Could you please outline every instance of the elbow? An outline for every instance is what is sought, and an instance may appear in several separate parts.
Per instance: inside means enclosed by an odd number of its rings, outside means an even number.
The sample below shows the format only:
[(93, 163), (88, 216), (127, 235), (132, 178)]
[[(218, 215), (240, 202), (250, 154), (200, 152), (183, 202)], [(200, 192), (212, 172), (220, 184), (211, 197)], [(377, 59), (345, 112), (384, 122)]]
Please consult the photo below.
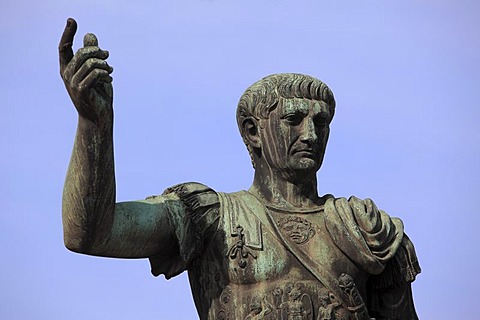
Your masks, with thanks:
[(76, 253), (87, 254), (91, 254), (91, 250), (92, 246), (86, 233), (81, 230), (78, 230), (78, 228), (68, 228), (64, 226), (64, 244), (67, 249), (71, 251)]
[(67, 232), (64, 232), (64, 244), (67, 249), (73, 252), (78, 253), (86, 254), (88, 253), (82, 240), (79, 239), (75, 237), (70, 236)]
[(62, 216), (63, 228), (63, 238), (65, 247), (69, 250), (76, 253), (88, 254), (90, 245), (88, 230), (85, 226), (86, 226), (86, 220), (77, 215), (69, 214), (69, 211), (64, 208)]

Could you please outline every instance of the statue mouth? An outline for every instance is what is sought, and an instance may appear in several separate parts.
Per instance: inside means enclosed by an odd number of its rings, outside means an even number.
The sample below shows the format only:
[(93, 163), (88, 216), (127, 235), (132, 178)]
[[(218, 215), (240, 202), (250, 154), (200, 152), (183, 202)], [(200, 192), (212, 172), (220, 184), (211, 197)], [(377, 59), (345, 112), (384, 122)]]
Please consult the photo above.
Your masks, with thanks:
[(294, 150), (292, 154), (297, 155), (297, 154), (304, 157), (314, 157), (316, 156), (316, 152), (311, 148), (305, 148), (307, 149), (302, 149)]

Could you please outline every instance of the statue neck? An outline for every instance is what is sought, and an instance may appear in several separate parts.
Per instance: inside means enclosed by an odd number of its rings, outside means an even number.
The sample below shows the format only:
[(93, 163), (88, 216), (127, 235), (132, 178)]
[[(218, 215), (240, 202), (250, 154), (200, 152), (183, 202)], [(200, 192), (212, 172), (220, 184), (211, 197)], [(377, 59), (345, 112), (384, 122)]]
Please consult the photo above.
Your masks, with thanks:
[(267, 205), (269, 205), (287, 210), (308, 209), (314, 209), (322, 204), (322, 199), (318, 197), (317, 184), (316, 172), (310, 176), (306, 176), (296, 179), (285, 177), (280, 173), (267, 170), (269, 172), (263, 172), (260, 170), (255, 170), (255, 175), (254, 180), (249, 192), (255, 195)]

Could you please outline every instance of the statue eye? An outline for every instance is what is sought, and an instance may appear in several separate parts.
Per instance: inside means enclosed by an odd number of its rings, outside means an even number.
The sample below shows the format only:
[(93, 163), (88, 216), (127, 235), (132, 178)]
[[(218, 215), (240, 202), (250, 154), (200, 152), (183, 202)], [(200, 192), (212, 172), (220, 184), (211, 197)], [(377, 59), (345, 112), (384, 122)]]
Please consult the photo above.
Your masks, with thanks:
[(328, 123), (327, 117), (322, 115), (320, 115), (316, 117), (315, 116), (314, 121), (317, 126), (326, 127)]
[(288, 114), (283, 117), (290, 125), (298, 125), (302, 122), (304, 117), (303, 114), (299, 113), (291, 113), (293, 114)]

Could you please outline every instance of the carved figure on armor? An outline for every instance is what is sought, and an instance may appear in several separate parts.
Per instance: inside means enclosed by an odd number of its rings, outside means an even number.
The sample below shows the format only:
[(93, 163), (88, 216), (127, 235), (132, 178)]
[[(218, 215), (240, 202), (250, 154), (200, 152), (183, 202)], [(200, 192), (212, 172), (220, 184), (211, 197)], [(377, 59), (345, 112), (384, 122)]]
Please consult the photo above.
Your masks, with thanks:
[(301, 283), (287, 285), (288, 300), (280, 304), (280, 308), (285, 310), (288, 320), (311, 320), (313, 316), (312, 307), (312, 301), (308, 294), (303, 293), (302, 290), (305, 286)]
[(250, 304), (250, 312), (245, 318), (245, 320), (259, 320), (264, 319), (266, 315), (270, 314), (274, 309), (274, 308), (267, 299), (267, 298), (264, 294), (263, 298), (256, 296), (253, 297)]
[(342, 305), (337, 301), (332, 293), (325, 291), (323, 291), (319, 294), (320, 306), (318, 310), (317, 320), (336, 320), (340, 319), (335, 316), (336, 312), (336, 309)]
[(368, 312), (361, 296), (357, 288), (353, 279), (350, 275), (343, 273), (339, 278), (339, 286), (346, 296), (349, 304), (348, 309), (352, 314), (354, 320), (369, 320)]

